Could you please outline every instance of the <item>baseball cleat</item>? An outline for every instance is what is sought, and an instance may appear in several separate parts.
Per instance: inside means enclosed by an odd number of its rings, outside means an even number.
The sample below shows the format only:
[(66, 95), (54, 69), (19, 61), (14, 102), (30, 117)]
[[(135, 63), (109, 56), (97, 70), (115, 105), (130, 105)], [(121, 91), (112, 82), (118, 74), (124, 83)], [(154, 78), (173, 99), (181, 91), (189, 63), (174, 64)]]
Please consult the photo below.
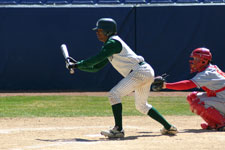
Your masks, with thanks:
[(123, 130), (119, 131), (118, 128), (119, 127), (113, 127), (115, 128), (108, 130), (110, 131), (101, 131), (101, 135), (104, 135), (105, 137), (112, 138), (124, 138), (124, 131)]
[(171, 126), (170, 129), (166, 130), (168, 129), (162, 128), (160, 131), (163, 136), (164, 135), (176, 135), (178, 131), (176, 127), (175, 126)]
[(221, 131), (225, 131), (225, 126), (221, 127), (216, 130)]
[(206, 123), (202, 123), (200, 124), (202, 129), (207, 130), (212, 130), (213, 128)]

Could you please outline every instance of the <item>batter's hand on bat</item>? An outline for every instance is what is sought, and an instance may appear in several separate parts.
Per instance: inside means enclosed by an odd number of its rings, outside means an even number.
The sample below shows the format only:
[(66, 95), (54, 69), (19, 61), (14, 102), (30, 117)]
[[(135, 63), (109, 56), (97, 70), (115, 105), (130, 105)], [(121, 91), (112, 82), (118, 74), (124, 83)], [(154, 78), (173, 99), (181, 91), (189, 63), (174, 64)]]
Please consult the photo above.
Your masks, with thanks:
[(70, 73), (70, 74), (74, 74), (74, 68), (76, 68), (76, 65), (77, 61), (71, 57), (70, 58), (69, 53), (66, 45), (64, 44), (61, 45), (61, 50), (63, 55), (65, 59), (66, 64), (66, 68), (69, 69)]
[(69, 56), (68, 58), (67, 56), (68, 62), (77, 63), (77, 61), (73, 58)]
[[(76, 62), (77, 64), (77, 62), (74, 58), (70, 57), (67, 57), (66, 64), (66, 68), (70, 70), (70, 71), (75, 69), (77, 66)], [(73, 73), (72, 72), (72, 74), (73, 74)]]
[(78, 66), (76, 65), (77, 61), (76, 60), (69, 56), (69, 58), (68, 56), (65, 62), (66, 62), (66, 67), (70, 72), (70, 74), (74, 74), (75, 71), (73, 70)]
[(69, 62), (69, 64), (66, 60), (66, 68), (70, 70), (73, 69), (74, 70), (76, 68), (77, 64), (75, 63)]

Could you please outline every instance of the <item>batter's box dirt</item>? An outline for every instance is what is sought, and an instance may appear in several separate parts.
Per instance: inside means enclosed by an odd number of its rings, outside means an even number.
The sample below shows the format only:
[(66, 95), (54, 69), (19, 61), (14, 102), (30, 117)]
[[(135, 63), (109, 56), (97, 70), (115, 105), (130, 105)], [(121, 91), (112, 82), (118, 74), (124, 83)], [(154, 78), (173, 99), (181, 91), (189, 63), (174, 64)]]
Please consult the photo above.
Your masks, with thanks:
[(196, 116), (165, 116), (165, 118), (179, 129), (179, 133), (175, 136), (169, 136), (161, 135), (159, 130), (163, 127), (162, 126), (147, 116), (140, 116), (136, 117), (124, 117), (123, 124), (124, 122), (125, 138), (121, 139), (108, 139), (100, 135), (100, 131), (109, 129), (113, 124), (113, 117), (93, 117), (61, 118), (0, 118), (0, 149), (3, 150), (90, 150), (112, 150), (116, 149), (125, 150), (153, 150), (157, 149), (168, 150), (204, 150), (208, 149), (219, 150), (224, 150), (225, 132), (201, 130), (199, 125), (202, 121), (200, 117)]

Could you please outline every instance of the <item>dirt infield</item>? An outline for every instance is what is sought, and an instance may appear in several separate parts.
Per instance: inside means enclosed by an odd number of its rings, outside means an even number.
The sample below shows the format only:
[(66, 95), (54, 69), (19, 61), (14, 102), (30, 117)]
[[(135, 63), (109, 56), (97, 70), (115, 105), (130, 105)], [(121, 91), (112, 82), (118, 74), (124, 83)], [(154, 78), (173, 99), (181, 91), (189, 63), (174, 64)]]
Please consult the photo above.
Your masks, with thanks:
[[(113, 125), (113, 117), (90, 117), (58, 118), (0, 118), (0, 150), (86, 150), (90, 149), (95, 150), (152, 150), (158, 149), (163, 150), (213, 150), (224, 150), (225, 148), (224, 141), (225, 143), (225, 132), (211, 131), (201, 130), (199, 125), (203, 120), (197, 116), (165, 116), (165, 118), (179, 129), (179, 133), (175, 136), (169, 136), (161, 135), (159, 131), (162, 126), (158, 123), (147, 116), (124, 117), (123, 121), (125, 132), (125, 138), (123, 139), (111, 140), (107, 139), (99, 134), (101, 130), (107, 129)], [(82, 95), (105, 96), (106, 93), (63, 93), (48, 93), (48, 95)], [(39, 93), (1, 93), (0, 96), (31, 95), (42, 95)], [(189, 93), (160, 93), (160, 96), (168, 96), (179, 95), (185, 96)], [(152, 94), (150, 96), (157, 96), (158, 93)], [(47, 93), (42, 93), (43, 95), (47, 95)]]
[(99, 134), (101, 130), (108, 129), (113, 123), (113, 117), (88, 117), (66, 118), (1, 118), (0, 121), (0, 149), (3, 150), (86, 150), (90, 149), (95, 150), (112, 150), (116, 149), (123, 150), (153, 150), (157, 149), (164, 150), (209, 150), (224, 150), (225, 146), (224, 144), (225, 140), (225, 132), (209, 131), (200, 130), (199, 124), (201, 123), (201, 119), (197, 116), (165, 116), (169, 121), (178, 127), (179, 133), (175, 136), (169, 136), (161, 135), (159, 130), (162, 126), (147, 116), (145, 117), (124, 117), (124, 127), (126, 136), (124, 139), (108, 140)]

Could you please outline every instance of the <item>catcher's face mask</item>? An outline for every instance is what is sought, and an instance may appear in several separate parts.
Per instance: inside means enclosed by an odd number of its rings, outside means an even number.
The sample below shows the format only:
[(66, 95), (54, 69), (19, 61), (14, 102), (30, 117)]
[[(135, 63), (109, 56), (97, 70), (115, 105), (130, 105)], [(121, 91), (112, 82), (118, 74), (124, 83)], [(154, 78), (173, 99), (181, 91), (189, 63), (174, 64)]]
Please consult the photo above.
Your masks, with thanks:
[(204, 70), (208, 65), (211, 62), (212, 56), (209, 49), (205, 48), (198, 48), (194, 50), (193, 51), (190, 56), (191, 58), (190, 62), (189, 60), (190, 66), (190, 71), (191, 73), (196, 72), (200, 72)]
[(195, 72), (199, 72), (203, 71), (208, 64), (207, 61), (201, 60), (200, 58), (196, 57), (191, 57), (193, 58), (189, 61), (190, 67), (190, 71), (191, 73)]

